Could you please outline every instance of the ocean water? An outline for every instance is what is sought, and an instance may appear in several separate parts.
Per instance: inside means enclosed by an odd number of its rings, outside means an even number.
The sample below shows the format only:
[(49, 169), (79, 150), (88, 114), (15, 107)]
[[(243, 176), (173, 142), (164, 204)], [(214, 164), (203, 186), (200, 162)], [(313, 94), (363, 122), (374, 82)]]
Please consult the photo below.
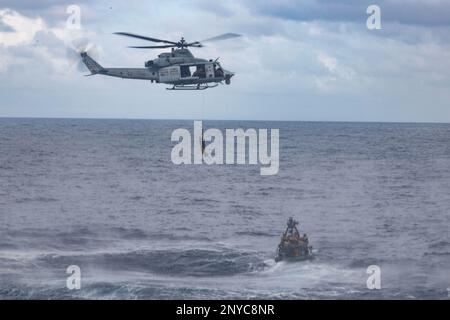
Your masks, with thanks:
[[(170, 160), (172, 131), (177, 128), (193, 129), (193, 121), (0, 119), (0, 299), (220, 299), (231, 298), (254, 299), (448, 299), (450, 283), (450, 124), (415, 124), (205, 121), (203, 126), (218, 128), (280, 128), (280, 173), (275, 176), (260, 176), (258, 166), (208, 166), (204, 165), (176, 166)], [(289, 215), (300, 221), (300, 231), (308, 234), (316, 256), (312, 261), (274, 263), (275, 250)], [(81, 290), (66, 289), (66, 267), (77, 264), (81, 269)], [(381, 290), (368, 290), (366, 268), (377, 264), (381, 269)]]

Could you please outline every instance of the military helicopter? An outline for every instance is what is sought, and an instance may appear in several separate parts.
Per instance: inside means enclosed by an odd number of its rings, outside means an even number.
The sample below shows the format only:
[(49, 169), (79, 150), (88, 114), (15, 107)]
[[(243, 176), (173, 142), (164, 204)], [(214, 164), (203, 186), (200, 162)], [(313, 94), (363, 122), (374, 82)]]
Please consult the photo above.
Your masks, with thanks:
[(177, 42), (149, 37), (125, 32), (117, 32), (113, 34), (159, 43), (163, 43), (160, 45), (144, 46), (132, 46), (128, 48), (143, 49), (153, 49), (172, 48), (171, 52), (160, 53), (156, 59), (145, 62), (145, 68), (105, 68), (100, 65), (88, 54), (87, 50), (82, 50), (80, 53), (82, 60), (91, 73), (89, 76), (98, 74), (102, 75), (127, 79), (132, 79), (149, 80), (153, 82), (173, 85), (166, 90), (203, 90), (216, 87), (224, 82), (229, 86), (234, 73), (223, 69), (218, 60), (209, 60), (197, 58), (189, 51), (188, 47), (202, 48), (204, 43), (213, 42), (242, 36), (234, 33), (228, 33), (201, 41), (188, 42), (183, 38)]

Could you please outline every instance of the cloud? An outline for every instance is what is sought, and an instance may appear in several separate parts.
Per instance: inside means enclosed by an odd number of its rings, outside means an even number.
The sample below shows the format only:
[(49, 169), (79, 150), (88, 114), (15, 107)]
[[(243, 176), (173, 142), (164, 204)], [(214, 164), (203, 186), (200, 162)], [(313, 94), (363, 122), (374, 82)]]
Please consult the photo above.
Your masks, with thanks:
[(29, 44), (34, 37), (37, 32), (45, 28), (45, 24), (43, 20), (39, 18), (35, 19), (29, 18), (22, 15), (17, 12), (10, 10), (0, 9), (0, 21), (6, 26), (10, 29), (5, 31), (0, 31), (0, 45), (9, 46), (17, 45), (22, 44)]
[(0, 32), (14, 32), (15, 30), (9, 25), (4, 22), (3, 21), (1, 17), (0, 18)]
[[(20, 69), (20, 73), (11, 71), (10, 76), (15, 77), (19, 74), (29, 83), (31, 79), (39, 79), (45, 77), (51, 77), (68, 71), (69, 62), (66, 57), (67, 48), (74, 36), (82, 36), (83, 32), (74, 31), (63, 28), (49, 27), (43, 19), (39, 17), (28, 17), (10, 9), (0, 9), (0, 20), (9, 29), (5, 31), (0, 29), (0, 73), (6, 73), (10, 70), (16, 70)], [(40, 76), (36, 77), (30, 77), (30, 73), (39, 69)]]
[(445, 0), (379, 0), (375, 1), (371, 0), (282, 0), (274, 1), (268, 0), (256, 1), (246, 0), (244, 3), (251, 12), (258, 14), (276, 17), (282, 19), (287, 19), (303, 21), (329, 21), (342, 22), (365, 23), (368, 16), (365, 11), (369, 5), (374, 4), (380, 6), (382, 15), (382, 21), (387, 22), (393, 22), (405, 24), (428, 26), (450, 26), (450, 2)]
[(337, 60), (333, 57), (331, 57), (327, 55), (324, 53), (319, 53), (318, 58), (319, 62), (330, 72), (335, 72), (337, 68)]
[(2, 0), (0, 4), (0, 9), (7, 9), (12, 10), (26, 16), (36, 18), (38, 17), (44, 19), (49, 26), (63, 25), (68, 17), (68, 15), (66, 11), (68, 6), (74, 4), (78, 6), (82, 9), (82, 18), (85, 23), (91, 22), (95, 15), (94, 11), (90, 10), (87, 4), (92, 1), (84, 0), (78, 0), (74, 1), (70, 0), (42, 0), (38, 1), (32, 0)]
[(3, 8), (7, 8), (23, 12), (27, 12), (30, 13), (31, 11), (38, 12), (42, 12), (50, 8), (55, 7), (67, 7), (68, 5), (75, 4), (79, 5), (88, 2), (87, 0), (75, 0), (77, 1), (69, 0), (38, 0), (40, 1), (32, 0), (2, 0), (1, 5)]
[(223, 17), (229, 17), (233, 15), (234, 15), (234, 10), (227, 5), (225, 2), (198, 0), (194, 4), (203, 10), (208, 11), (215, 14), (215, 15)]

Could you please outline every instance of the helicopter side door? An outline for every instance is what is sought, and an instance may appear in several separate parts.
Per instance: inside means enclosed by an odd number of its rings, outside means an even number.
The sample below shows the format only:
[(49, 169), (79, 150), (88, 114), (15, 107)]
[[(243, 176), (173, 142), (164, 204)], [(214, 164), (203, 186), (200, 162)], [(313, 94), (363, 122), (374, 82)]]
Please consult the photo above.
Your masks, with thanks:
[(159, 71), (159, 81), (163, 83), (169, 83), (174, 82), (180, 80), (181, 75), (180, 70), (180, 66), (176, 65), (178, 66), (173, 66), (161, 68)]

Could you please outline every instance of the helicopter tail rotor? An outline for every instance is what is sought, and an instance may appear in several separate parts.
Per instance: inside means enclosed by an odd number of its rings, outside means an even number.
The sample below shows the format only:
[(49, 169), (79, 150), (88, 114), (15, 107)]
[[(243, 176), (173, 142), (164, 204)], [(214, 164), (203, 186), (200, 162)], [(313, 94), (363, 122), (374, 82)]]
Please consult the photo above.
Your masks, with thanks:
[(94, 61), (99, 59), (100, 53), (100, 48), (96, 45), (91, 42), (86, 38), (79, 38), (74, 40), (68, 45), (66, 53), (66, 57), (70, 68), (76, 68), (81, 71), (85, 71), (85, 64), (83, 60), (84, 56), (88, 56)]

